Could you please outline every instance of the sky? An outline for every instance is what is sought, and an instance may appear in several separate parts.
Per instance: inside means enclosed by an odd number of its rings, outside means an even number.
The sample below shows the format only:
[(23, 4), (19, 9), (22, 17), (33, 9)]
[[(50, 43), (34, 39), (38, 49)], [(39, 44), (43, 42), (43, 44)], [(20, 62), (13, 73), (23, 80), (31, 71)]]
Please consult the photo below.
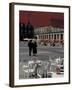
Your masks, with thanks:
[(38, 12), (34, 11), (36, 12), (32, 11), (19, 11), (19, 22), (22, 23), (27, 24), (29, 20), (31, 24), (35, 27), (41, 27), (44, 26), (42, 27), (47, 26), (51, 26), (55, 27), (64, 28), (64, 13), (60, 13), (48, 12)]

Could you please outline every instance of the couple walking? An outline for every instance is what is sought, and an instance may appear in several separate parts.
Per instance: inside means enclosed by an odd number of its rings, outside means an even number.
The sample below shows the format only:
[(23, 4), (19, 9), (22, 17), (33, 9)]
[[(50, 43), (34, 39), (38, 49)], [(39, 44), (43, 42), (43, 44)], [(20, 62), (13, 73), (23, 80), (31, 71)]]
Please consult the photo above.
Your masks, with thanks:
[(30, 40), (28, 43), (29, 51), (29, 56), (31, 56), (31, 52), (33, 52), (33, 55), (36, 56), (37, 52), (37, 44), (36, 39), (32, 39), (34, 40)]

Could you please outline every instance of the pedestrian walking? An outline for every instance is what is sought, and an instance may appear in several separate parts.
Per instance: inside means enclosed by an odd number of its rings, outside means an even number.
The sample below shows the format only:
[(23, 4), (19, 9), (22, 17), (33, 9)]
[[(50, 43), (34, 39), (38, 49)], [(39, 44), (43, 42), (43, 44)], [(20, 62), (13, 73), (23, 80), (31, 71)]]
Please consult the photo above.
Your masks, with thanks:
[(37, 52), (37, 43), (35, 38), (33, 41), (33, 55), (36, 56)]
[(28, 43), (29, 51), (29, 56), (31, 56), (32, 48), (33, 50), (33, 44), (31, 39)]

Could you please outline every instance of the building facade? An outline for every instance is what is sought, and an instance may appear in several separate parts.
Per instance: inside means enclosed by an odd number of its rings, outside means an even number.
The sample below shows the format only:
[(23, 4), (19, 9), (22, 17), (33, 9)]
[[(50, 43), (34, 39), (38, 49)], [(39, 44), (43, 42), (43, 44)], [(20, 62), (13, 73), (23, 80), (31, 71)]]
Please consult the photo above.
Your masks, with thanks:
[(52, 44), (56, 43), (55, 44), (57, 43), (62, 44), (64, 43), (64, 29), (60, 28), (57, 28), (50, 26), (46, 27), (40, 27), (35, 29), (34, 32), (37, 37), (37, 39), (39, 42), (40, 43), (48, 44), (48, 43)]

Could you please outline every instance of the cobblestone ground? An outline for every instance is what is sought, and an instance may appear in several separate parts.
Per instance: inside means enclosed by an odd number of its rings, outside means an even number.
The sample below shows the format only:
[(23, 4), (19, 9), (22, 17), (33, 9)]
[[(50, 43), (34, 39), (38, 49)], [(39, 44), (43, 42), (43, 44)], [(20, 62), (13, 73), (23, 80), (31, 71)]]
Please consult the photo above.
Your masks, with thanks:
[[(48, 46), (42, 46), (38, 45), (37, 50), (37, 56), (33, 56), (33, 53), (30, 57), (29, 55), (29, 51), (28, 48), (27, 43), (23, 42), (20, 42), (19, 53), (19, 77), (20, 79), (33, 78), (29, 76), (29, 72), (31, 72), (31, 70), (34, 70), (33, 64), (35, 67), (35, 63), (38, 62), (40, 64), (41, 61), (41, 66), (38, 71), (39, 71), (40, 74), (44, 74), (42, 73), (46, 71), (44, 70), (43, 72), (43, 68), (47, 65), (47, 69), (50, 68), (50, 64), (51, 66), (51, 68), (53, 68), (52, 72), (56, 71), (55, 70), (54, 68), (56, 67), (53, 65), (52, 66), (51, 63), (57, 64), (55, 62), (57, 58), (64, 58), (64, 48), (60, 46), (54, 46), (56, 47)], [(55, 75), (56, 77), (61, 76), (63, 76), (63, 74), (61, 75), (57, 75), (59, 76)], [(38, 77), (34, 77), (35, 75), (32, 77), (36, 78)], [(30, 65), (32, 66), (29, 66)]]

